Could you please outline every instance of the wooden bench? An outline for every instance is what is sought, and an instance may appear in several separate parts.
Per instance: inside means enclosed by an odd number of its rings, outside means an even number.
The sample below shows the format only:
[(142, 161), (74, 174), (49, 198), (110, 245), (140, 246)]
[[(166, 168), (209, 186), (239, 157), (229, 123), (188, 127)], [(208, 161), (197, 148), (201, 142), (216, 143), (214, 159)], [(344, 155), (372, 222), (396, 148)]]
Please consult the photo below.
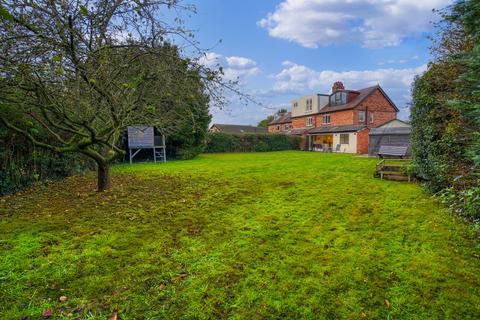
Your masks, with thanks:
[(408, 148), (407, 146), (391, 146), (381, 145), (378, 154), (379, 157), (383, 159), (385, 156), (390, 157), (397, 157), (402, 159), (406, 156)]

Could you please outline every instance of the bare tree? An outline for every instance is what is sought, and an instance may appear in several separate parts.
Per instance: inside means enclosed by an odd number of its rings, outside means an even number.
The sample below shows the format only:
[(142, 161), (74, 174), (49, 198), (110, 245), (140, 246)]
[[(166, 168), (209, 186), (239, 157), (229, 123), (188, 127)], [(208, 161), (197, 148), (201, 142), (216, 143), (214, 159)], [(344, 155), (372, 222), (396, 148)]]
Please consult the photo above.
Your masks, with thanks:
[[(194, 7), (182, 4), (179, 0), (150, 1), (126, 0), (66, 0), (6, 1), (0, 0), (0, 119), (6, 127), (24, 135), (35, 145), (60, 153), (75, 152), (88, 156), (96, 162), (98, 167), (98, 190), (103, 191), (110, 186), (109, 166), (115, 158), (124, 153), (118, 146), (118, 141), (127, 126), (138, 124), (155, 125), (165, 133), (176, 128), (167, 117), (170, 111), (161, 103), (173, 97), (183, 98), (178, 90), (178, 80), (184, 84), (187, 77), (194, 77), (200, 85), (196, 90), (209, 97), (215, 103), (222, 104), (223, 90), (228, 89), (238, 92), (233, 83), (222, 82), (222, 72), (209, 69), (198, 63), (198, 59), (179, 59), (178, 50), (167, 45), (169, 41), (181, 39), (200, 57), (201, 52), (190, 31), (185, 28), (181, 19), (175, 17), (175, 12), (194, 12)], [(41, 126), (48, 134), (48, 139), (42, 139), (36, 133), (35, 126)]]

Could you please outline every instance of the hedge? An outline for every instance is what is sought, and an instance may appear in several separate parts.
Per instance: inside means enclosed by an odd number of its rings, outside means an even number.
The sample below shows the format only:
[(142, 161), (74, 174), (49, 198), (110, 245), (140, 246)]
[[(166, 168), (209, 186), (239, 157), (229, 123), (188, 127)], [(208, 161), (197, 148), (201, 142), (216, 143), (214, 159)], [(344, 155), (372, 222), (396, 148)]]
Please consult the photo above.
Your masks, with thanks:
[(209, 133), (207, 136), (207, 144), (205, 152), (210, 153), (235, 152), (263, 152), (270, 151), (293, 150), (299, 150), (301, 138), (299, 137), (280, 134), (237, 134), (215, 133)]
[(77, 154), (58, 154), (33, 146), (27, 139), (20, 135), (8, 131), (4, 128), (0, 126), (0, 195), (16, 192), (39, 182), (46, 182), (61, 179), (70, 175), (77, 174), (89, 169), (92, 169), (94, 165), (91, 161)]

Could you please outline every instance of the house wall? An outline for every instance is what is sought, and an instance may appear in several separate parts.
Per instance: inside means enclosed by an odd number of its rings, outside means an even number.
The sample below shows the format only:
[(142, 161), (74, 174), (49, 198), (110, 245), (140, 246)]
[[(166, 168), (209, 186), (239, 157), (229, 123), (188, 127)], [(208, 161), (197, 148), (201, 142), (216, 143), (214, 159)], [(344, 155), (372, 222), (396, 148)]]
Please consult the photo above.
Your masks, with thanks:
[[(314, 114), (318, 112), (322, 108), (328, 104), (328, 96), (315, 94), (313, 95), (309, 95), (301, 97), (292, 101), (291, 104), (291, 117), (297, 117), (301, 116)], [(306, 103), (307, 99), (312, 99), (312, 110), (307, 110)], [(293, 107), (295, 103), (297, 103), (297, 107)]]
[[(290, 123), (281, 123), (283, 124), (278, 124), (268, 125), (268, 129), (267, 127), (268, 133), (284, 133), (290, 130), (292, 124)], [(279, 130), (278, 128), (279, 126)]]
[[(357, 151), (357, 134), (352, 132), (348, 133), (337, 133), (333, 134), (333, 149), (335, 150), (337, 145), (340, 144), (340, 152), (349, 153), (356, 153)], [(349, 143), (347, 144), (341, 144), (340, 141), (340, 134), (348, 134), (349, 136)]]
[[(301, 128), (313, 128), (315, 127), (317, 123), (314, 115), (309, 115), (311, 116), (304, 116), (292, 119), (292, 128), (296, 129)], [(307, 127), (306, 122), (308, 117), (313, 117), (313, 125), (309, 127)]]
[(357, 132), (357, 149), (356, 153), (361, 154), (366, 154), (368, 153), (369, 143), (369, 131), (368, 127)]
[[(331, 113), (322, 114), (319, 114), (315, 116), (316, 118), (315, 122), (317, 125), (317, 127), (329, 126), (348, 125), (352, 125), (354, 120), (354, 111), (352, 110), (347, 110), (343, 111), (339, 111)], [(330, 115), (330, 124), (323, 124), (322, 121), (323, 115), (327, 115), (328, 114)]]
[(366, 121), (368, 121), (368, 125), (372, 127), (377, 127), (387, 122), (396, 118), (396, 111), (394, 108), (380, 91), (377, 89), (368, 97), (363, 101), (355, 108), (353, 124), (365, 124), (365, 122), (358, 122), (358, 111), (369, 111), (366, 113), (373, 113), (374, 115), (373, 123), (369, 121), (369, 115), (366, 116)]

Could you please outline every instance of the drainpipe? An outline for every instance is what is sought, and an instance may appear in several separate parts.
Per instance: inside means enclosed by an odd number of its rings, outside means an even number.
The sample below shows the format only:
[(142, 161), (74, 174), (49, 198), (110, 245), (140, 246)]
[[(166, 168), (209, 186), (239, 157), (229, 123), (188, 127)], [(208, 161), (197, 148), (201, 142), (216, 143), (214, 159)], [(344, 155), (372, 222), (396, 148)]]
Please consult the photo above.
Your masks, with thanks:
[(366, 127), (369, 128), (369, 122), (368, 111), (368, 107), (367, 105), (365, 112), (365, 117)]

